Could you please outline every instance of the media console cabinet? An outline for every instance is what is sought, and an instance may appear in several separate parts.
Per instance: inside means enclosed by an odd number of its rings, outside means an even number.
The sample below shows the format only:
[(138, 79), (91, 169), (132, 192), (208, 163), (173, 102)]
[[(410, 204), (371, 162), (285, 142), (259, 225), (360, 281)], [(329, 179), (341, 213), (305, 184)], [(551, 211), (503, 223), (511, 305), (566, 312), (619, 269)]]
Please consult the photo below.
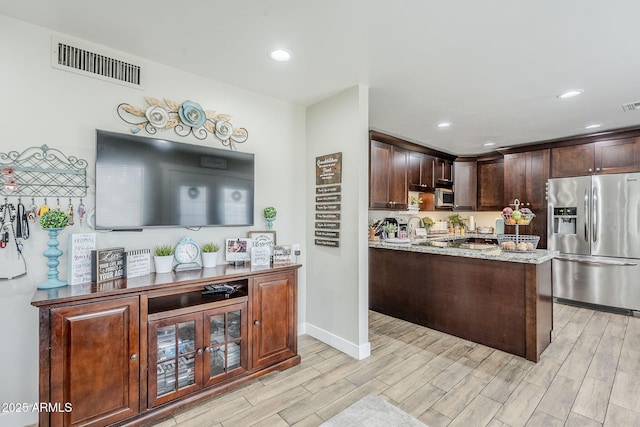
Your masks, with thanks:
[[(39, 400), (61, 410), (40, 413), (39, 426), (136, 426), (163, 418), (178, 410), (275, 370), (282, 370), (301, 363), (297, 351), (297, 275), (300, 264), (258, 267), (222, 265), (215, 268), (163, 274), (37, 291), (31, 304), (39, 309)], [(238, 290), (227, 297), (223, 294), (203, 295), (204, 285), (224, 283), (234, 286)]]

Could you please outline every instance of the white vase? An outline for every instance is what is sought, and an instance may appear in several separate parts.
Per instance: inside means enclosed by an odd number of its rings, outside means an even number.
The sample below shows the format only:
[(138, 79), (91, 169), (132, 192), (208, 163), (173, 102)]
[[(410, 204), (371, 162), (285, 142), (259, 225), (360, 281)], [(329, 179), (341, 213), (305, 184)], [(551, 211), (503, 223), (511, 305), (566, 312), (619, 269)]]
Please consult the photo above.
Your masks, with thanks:
[(174, 255), (169, 255), (167, 256), (154, 256), (155, 271), (157, 275), (158, 274), (168, 273), (172, 271)]
[(216, 267), (217, 263), (218, 252), (203, 252), (201, 253), (202, 259), (202, 263), (204, 268), (209, 268)]

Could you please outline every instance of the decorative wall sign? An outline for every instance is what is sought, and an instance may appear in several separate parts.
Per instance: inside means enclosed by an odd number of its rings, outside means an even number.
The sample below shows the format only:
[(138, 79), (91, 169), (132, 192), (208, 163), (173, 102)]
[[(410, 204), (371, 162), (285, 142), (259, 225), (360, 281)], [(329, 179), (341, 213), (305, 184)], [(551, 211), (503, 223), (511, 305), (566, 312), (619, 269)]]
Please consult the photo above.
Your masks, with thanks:
[(142, 249), (138, 250), (133, 250), (125, 252), (126, 264), (126, 277), (130, 278), (148, 275), (151, 271), (151, 258), (150, 249)]
[(341, 193), (341, 185), (329, 185), (331, 186), (317, 187), (316, 188), (316, 194)]
[(98, 283), (123, 278), (125, 265), (124, 256), (124, 248), (110, 248), (106, 249), (95, 250), (91, 252), (92, 276), (92, 281)]
[(314, 240), (316, 245), (324, 246), (339, 247), (339, 234), (341, 216), (340, 212), (342, 199), (341, 195), (342, 153), (334, 153), (332, 154), (316, 157), (315, 163), (316, 169), (316, 180), (315, 217), (317, 221), (315, 223), (315, 237), (322, 237)]
[(322, 220), (333, 221), (340, 220), (341, 214), (332, 212), (330, 213), (326, 213), (322, 212), (324, 213), (316, 213), (315, 218), (317, 220)]
[(315, 231), (315, 237), (320, 237), (327, 238), (338, 239), (340, 235), (340, 232), (336, 231), (316, 230)]
[(332, 154), (316, 157), (316, 185), (324, 185), (341, 183), (342, 159), (342, 153), (334, 153)]
[(191, 134), (199, 140), (203, 140), (210, 134), (222, 142), (224, 146), (234, 149), (234, 143), (244, 143), (248, 138), (248, 131), (244, 128), (234, 128), (230, 122), (232, 116), (211, 110), (204, 110), (198, 103), (191, 101), (185, 101), (181, 104), (165, 98), (164, 101), (150, 97), (144, 97), (149, 107), (139, 107), (125, 103), (118, 104), (117, 113), (123, 121), (134, 126), (130, 131), (137, 134), (141, 129), (150, 134), (156, 134), (158, 130), (173, 129), (177, 135), (185, 137)]
[(69, 285), (74, 285), (91, 282), (92, 278), (92, 272), (91, 253), (96, 247), (96, 233), (71, 233), (68, 239), (68, 281)]

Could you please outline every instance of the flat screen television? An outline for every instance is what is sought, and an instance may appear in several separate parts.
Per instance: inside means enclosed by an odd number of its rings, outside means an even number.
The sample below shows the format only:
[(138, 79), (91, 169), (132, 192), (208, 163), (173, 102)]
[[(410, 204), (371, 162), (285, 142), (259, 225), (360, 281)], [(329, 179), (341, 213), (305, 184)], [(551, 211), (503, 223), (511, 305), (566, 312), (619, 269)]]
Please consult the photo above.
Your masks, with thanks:
[(132, 230), (155, 227), (246, 226), (253, 225), (254, 197), (254, 155), (246, 153), (172, 141), (154, 137), (147, 137), (97, 130), (96, 161), (96, 176), (95, 229)]

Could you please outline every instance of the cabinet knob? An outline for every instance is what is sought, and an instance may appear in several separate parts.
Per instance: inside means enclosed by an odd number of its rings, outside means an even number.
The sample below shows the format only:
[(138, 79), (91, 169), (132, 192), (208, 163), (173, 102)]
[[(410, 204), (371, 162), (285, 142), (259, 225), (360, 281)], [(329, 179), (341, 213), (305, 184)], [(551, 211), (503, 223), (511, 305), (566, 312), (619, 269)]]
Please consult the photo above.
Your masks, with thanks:
[(258, 320), (256, 320), (254, 323), (254, 325), (258, 326), (262, 323)]
[(138, 356), (136, 355), (138, 354), (132, 354), (130, 357), (131, 360), (136, 360)]
[(592, 168), (590, 168), (589, 167), (588, 172), (592, 172)]
[(207, 353), (211, 353), (211, 351), (212, 351), (210, 347), (205, 347), (204, 351)]
[(203, 349), (199, 349), (195, 352), (199, 355), (202, 355), (203, 353)]
[(601, 170), (598, 166), (598, 168), (596, 168), (596, 171), (599, 172)]

